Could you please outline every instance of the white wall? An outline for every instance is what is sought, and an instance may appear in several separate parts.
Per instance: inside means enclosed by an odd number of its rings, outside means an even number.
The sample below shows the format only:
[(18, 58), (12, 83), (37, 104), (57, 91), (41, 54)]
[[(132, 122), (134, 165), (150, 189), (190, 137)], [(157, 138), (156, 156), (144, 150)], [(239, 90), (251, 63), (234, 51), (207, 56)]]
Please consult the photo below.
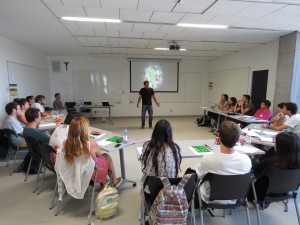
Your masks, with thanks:
[(46, 56), (33, 50), (26, 47), (10, 40), (4, 37), (0, 36), (0, 122), (6, 117), (5, 106), (9, 101), (10, 103), (10, 98), (8, 86), (7, 61), (19, 63), (40, 68), (47, 69), (47, 63)]
[[(114, 72), (120, 74), (122, 82), (122, 98), (121, 102), (112, 103), (115, 105), (112, 112), (112, 116), (140, 116), (140, 109), (136, 109), (136, 102), (138, 98), (138, 93), (130, 93), (130, 87), (129, 60), (122, 58), (104, 58), (82, 57), (48, 57), (48, 62), (50, 78), (50, 93), (52, 97), (56, 92), (60, 92), (62, 95), (62, 101), (73, 101), (72, 82), (72, 70), (91, 71), (104, 71), (113, 73)], [(160, 108), (154, 106), (154, 113), (156, 116), (173, 115), (198, 115), (202, 113), (200, 106), (206, 105), (207, 93), (208, 62), (203, 60), (182, 60), (180, 63), (179, 84), (179, 93), (157, 93), (156, 96), (158, 100), (162, 99)], [(193, 83), (193, 87), (189, 87), (202, 89), (199, 92), (199, 101), (195, 103), (179, 100), (175, 102), (167, 102), (163, 100), (165, 96), (162, 95), (169, 95), (168, 99), (174, 96), (175, 100), (180, 94), (180, 92), (188, 91), (188, 88), (184, 87), (184, 81), (194, 76), (195, 78), (195, 74), (199, 74), (199, 78)], [(68, 70), (67, 72), (65, 66), (62, 62), (60, 73), (51, 72), (51, 61), (71, 62), (68, 65)]]
[[(237, 53), (231, 55), (227, 55), (223, 57), (210, 61), (210, 65), (209, 70), (210, 72), (227, 70), (240, 68), (243, 67), (250, 67), (250, 71), (249, 84), (248, 90), (251, 91), (252, 72), (259, 70), (269, 70), (268, 79), (267, 95), (267, 99), (273, 103), (275, 89), (276, 75), (278, 54), (279, 44), (279, 40), (273, 42), (262, 45), (255, 48), (250, 49)], [(238, 98), (242, 96), (240, 96), (234, 96)]]

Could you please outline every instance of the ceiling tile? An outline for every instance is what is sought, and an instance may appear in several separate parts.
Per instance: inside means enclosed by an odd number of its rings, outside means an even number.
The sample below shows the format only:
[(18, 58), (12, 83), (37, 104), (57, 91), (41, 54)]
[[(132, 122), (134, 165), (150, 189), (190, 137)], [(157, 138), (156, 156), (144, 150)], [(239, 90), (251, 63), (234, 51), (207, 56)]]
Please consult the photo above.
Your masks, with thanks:
[(166, 12), (154, 12), (152, 16), (150, 21), (153, 22), (166, 23), (170, 23), (174, 24), (179, 23), (177, 22), (181, 20), (180, 19), (186, 14), (182, 13)]
[(101, 4), (102, 7), (107, 8), (112, 8), (133, 9), (137, 9), (138, 4), (138, 0), (100, 0)]
[(200, 0), (202, 1), (196, 0), (184, 0), (177, 4), (174, 10), (172, 11), (177, 12), (186, 12), (197, 13), (201, 13), (205, 10), (212, 4), (216, 1), (214, 0)]
[(106, 9), (102, 8), (85, 7), (86, 12), (88, 17), (94, 18), (98, 18), (115, 19), (119, 19), (119, 11), (118, 9), (104, 8)]
[(129, 43), (129, 47), (136, 48), (140, 47), (141, 48), (148, 48), (148, 47), (150, 40), (148, 39), (130, 39)]
[(116, 30), (110, 30), (110, 31), (99, 29), (94, 29), (96, 36), (105, 37), (118, 37), (120, 36), (120, 32)]
[(217, 16), (215, 17), (207, 23), (210, 24), (225, 25), (230, 26), (241, 21), (245, 19), (247, 17), (231, 16)]
[(134, 10), (123, 9), (120, 9), (120, 19), (123, 21), (130, 21), (145, 22), (149, 22), (153, 11)]
[(224, 0), (226, 1), (217, 1), (211, 8), (207, 10), (205, 14), (219, 15), (230, 16), (234, 16), (242, 10), (246, 8), (252, 4), (251, 2), (247, 1), (244, 2), (240, 1), (228, 1)]
[(46, 5), (50, 6), (48, 5), (63, 5), (63, 3), (59, 0), (42, 0), (42, 3), (43, 1)]
[(150, 0), (152, 1), (146, 0), (139, 0), (138, 10), (147, 10), (162, 11), (171, 12), (172, 8), (175, 6), (176, 2), (175, 0)]
[(120, 31), (123, 30), (121, 31), (125, 30), (125, 31), (127, 30), (132, 31), (133, 29), (133, 23), (106, 23), (106, 26), (107, 30), (118, 30)]
[(100, 7), (100, 5), (99, 0), (75, 0), (77, 1), (71, 0), (61, 0), (63, 4), (63, 5), (68, 6), (87, 6), (96, 7)]
[(74, 35), (80, 35), (91, 36), (95, 36), (95, 34), (91, 28), (83, 26), (80, 27), (78, 23), (77, 22), (69, 21), (61, 21), (69, 31), (70, 32)]
[(280, 4), (262, 3), (254, 3), (252, 4), (243, 10), (236, 14), (237, 16), (241, 16), (258, 18), (266, 16), (285, 6), (284, 4)]
[(287, 20), (295, 18), (300, 16), (300, 6), (292, 5), (294, 6), (290, 5), (281, 8), (275, 12), (265, 17), (271, 20), (272, 19), (276, 19)]
[(134, 31), (139, 31), (154, 32), (158, 31), (161, 25), (155, 24), (139, 23), (134, 23), (133, 30)]
[(72, 6), (60, 6), (48, 5), (49, 8), (57, 18), (66, 17), (85, 17), (87, 16), (83, 8), (84, 7)]
[(125, 31), (120, 31), (120, 37), (136, 38), (142, 38), (143, 34), (143, 31), (135, 31), (129, 30), (131, 31), (127, 30), (123, 30)]
[(178, 22), (183, 23), (193, 23), (195, 24), (198, 23), (196, 24), (205, 23), (203, 24), (207, 23), (215, 17), (214, 15), (210, 15), (204, 14), (206, 15), (196, 14), (187, 14)]

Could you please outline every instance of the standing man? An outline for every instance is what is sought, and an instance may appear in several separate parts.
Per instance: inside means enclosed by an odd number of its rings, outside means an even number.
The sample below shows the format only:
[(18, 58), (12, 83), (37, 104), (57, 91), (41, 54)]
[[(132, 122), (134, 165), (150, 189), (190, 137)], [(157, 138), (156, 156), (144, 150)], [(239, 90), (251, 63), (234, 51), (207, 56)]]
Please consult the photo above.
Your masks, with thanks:
[(157, 100), (154, 94), (155, 94), (153, 89), (149, 87), (149, 81), (144, 81), (144, 88), (141, 88), (139, 93), (139, 97), (137, 103), (137, 108), (139, 108), (139, 104), (142, 99), (142, 123), (141, 128), (144, 128), (145, 124), (145, 119), (146, 111), (148, 111), (149, 117), (149, 128), (152, 128), (153, 113), (152, 102), (152, 97), (159, 108), (160, 104)]
[(55, 99), (53, 103), (53, 109), (55, 110), (59, 110), (64, 109), (63, 105), (61, 101), (61, 97), (60, 93), (57, 93), (54, 95)]

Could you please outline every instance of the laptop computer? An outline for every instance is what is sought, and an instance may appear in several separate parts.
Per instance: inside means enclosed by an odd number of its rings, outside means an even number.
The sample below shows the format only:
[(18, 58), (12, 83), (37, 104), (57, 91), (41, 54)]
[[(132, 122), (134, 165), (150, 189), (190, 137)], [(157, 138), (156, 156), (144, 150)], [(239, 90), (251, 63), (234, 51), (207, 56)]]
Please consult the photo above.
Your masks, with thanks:
[(102, 105), (105, 106), (112, 106), (108, 103), (110, 102), (102, 102)]

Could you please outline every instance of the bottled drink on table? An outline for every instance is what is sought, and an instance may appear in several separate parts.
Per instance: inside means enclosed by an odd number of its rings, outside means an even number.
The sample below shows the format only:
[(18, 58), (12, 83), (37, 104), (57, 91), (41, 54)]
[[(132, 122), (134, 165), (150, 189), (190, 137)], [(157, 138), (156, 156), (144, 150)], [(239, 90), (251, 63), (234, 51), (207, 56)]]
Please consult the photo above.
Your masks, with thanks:
[(250, 145), (251, 143), (251, 137), (250, 133), (251, 129), (249, 127), (248, 130), (246, 134), (246, 143)]
[(128, 142), (128, 131), (126, 127), (126, 125), (124, 125), (122, 132), (123, 138), (123, 142), (126, 143)]

